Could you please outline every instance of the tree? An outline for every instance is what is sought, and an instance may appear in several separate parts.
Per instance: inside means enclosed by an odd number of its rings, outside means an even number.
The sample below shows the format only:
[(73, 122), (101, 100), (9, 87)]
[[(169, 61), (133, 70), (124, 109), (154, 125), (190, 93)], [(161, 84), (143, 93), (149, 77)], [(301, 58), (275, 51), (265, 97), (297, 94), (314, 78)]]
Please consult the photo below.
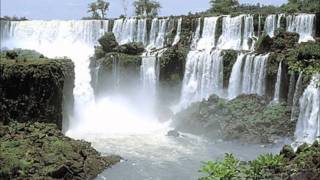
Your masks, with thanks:
[(106, 14), (106, 12), (109, 8), (110, 3), (104, 0), (97, 0), (97, 6), (99, 11), (100, 11), (102, 19), (104, 19)]
[(148, 0), (137, 0), (133, 3), (135, 10), (135, 14), (138, 16), (154, 16), (158, 15), (159, 10), (161, 7), (160, 3), (158, 1)]
[(93, 2), (94, 3), (90, 3), (88, 7), (88, 13), (92, 13), (91, 17), (94, 19), (101, 19), (101, 18), (98, 12), (97, 13), (98, 9), (97, 4)]
[(96, 19), (105, 19), (106, 13), (106, 11), (108, 11), (110, 3), (104, 0), (98, 0), (95, 2), (93, 2), (88, 5), (88, 13), (91, 13), (92, 14), (91, 18)]
[(234, 9), (239, 6), (239, 1), (237, 0), (210, 0), (211, 8), (210, 10), (213, 12), (218, 13), (227, 14), (229, 13)]

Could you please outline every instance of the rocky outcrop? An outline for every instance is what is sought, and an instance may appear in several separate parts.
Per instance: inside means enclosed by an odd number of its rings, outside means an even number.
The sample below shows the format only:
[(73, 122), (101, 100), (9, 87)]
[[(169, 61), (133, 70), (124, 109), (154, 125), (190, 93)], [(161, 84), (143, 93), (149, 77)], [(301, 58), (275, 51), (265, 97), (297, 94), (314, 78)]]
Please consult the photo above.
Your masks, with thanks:
[(12, 122), (8, 125), (2, 125), (0, 122), (0, 164), (0, 179), (79, 179), (91, 179), (95, 177), (104, 170), (119, 161), (121, 157), (115, 156), (111, 156), (103, 157), (95, 150), (91, 146), (91, 144), (83, 141), (76, 141), (64, 136), (55, 124), (41, 123), (16, 123)]
[(290, 110), (287, 109), (285, 105), (281, 104), (270, 106), (268, 104), (263, 98), (253, 95), (243, 95), (231, 101), (228, 101), (221, 99), (216, 96), (212, 96), (206, 101), (199, 103), (194, 103), (188, 108), (178, 113), (174, 118), (174, 125), (177, 130), (206, 135), (210, 137), (222, 138), (226, 140), (238, 140), (249, 143), (272, 143), (281, 137), (292, 136), (294, 129), (294, 124), (290, 120)]
[(38, 122), (55, 123), (61, 130), (63, 122), (63, 115), (66, 114), (73, 109), (73, 97), (74, 75), (74, 66), (71, 60), (67, 59), (54, 59), (38, 58), (34, 59), (24, 58), (23, 60), (15, 59), (16, 60), (2, 58), (0, 62), (0, 122), (9, 123), (10, 121), (29, 122)]

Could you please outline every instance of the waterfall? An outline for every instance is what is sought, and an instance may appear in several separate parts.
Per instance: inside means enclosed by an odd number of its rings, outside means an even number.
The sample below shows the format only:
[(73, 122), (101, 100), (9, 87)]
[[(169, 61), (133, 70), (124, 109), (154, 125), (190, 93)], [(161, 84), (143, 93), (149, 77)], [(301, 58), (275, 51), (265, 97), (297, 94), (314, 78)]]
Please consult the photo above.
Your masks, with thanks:
[(281, 85), (282, 65), (282, 61), (281, 63), (280, 61), (279, 66), (277, 74), (277, 78), (275, 88), (273, 102), (275, 103), (279, 103), (280, 99)]
[(147, 49), (151, 50), (152, 49), (159, 49), (164, 47), (165, 43), (167, 32), (166, 33), (167, 28), (168, 18), (162, 19), (154, 18), (152, 21), (151, 29), (150, 34), (150, 41), (148, 47), (147, 45)]
[(294, 94), (296, 83), (296, 78), (295, 73), (290, 73), (290, 76), (289, 89), (287, 103), (290, 108), (293, 104), (293, 100)]
[(242, 66), (245, 55), (246, 54), (241, 53), (237, 58), (237, 59), (234, 65), (233, 66), (229, 82), (228, 91), (228, 98), (231, 99), (236, 98), (241, 92), (242, 86), (241, 81), (242, 83), (241, 70)]
[(242, 49), (245, 50), (254, 50), (255, 41), (253, 37), (254, 37), (254, 24), (253, 15), (245, 15), (244, 18), (244, 33), (242, 37), (243, 38), (242, 43)]
[(296, 121), (298, 119), (299, 111), (299, 99), (303, 92), (302, 85), (303, 78), (303, 74), (301, 73), (300, 73), (297, 81), (294, 94), (293, 99), (291, 113), (291, 121)]
[[(244, 50), (250, 50), (252, 45), (250, 47), (249, 44), (249, 39), (253, 39), (252, 38), (254, 34), (253, 21), (253, 16), (251, 15), (240, 15), (235, 17), (227, 16), (223, 17), (222, 30), (222, 34), (219, 39), (217, 47), (220, 49), (225, 49)], [(244, 32), (242, 32), (242, 27), (244, 30)], [(243, 21), (245, 22), (243, 25)]]
[(72, 59), (75, 65), (75, 86), (74, 90), (75, 106), (75, 115), (77, 120), (69, 122), (71, 126), (76, 126), (87, 119), (83, 118), (85, 114), (94, 102), (94, 94), (90, 83), (91, 79), (89, 64), (90, 62), (89, 57), (94, 53), (94, 46), (99, 38), (108, 30), (108, 21), (100, 21), (96, 20), (88, 21), (62, 21), (55, 20), (51, 21), (12, 21), (10, 24), (10, 34), (6, 35), (7, 39), (0, 43), (2, 47), (14, 48), (33, 49), (51, 58), (62, 57), (66, 56)]
[(157, 60), (156, 56), (143, 56), (141, 68), (141, 78), (143, 87), (145, 91), (152, 95), (155, 95), (156, 91), (156, 86), (158, 78), (158, 74), (156, 71)]
[(193, 102), (200, 101), (204, 99), (207, 99), (210, 95), (215, 94), (222, 96), (223, 94), (223, 57), (221, 54), (221, 50), (212, 50), (215, 46), (215, 34), (218, 17), (206, 17), (204, 21), (203, 31), (200, 39), (198, 40), (199, 35), (200, 37), (200, 21), (198, 21), (198, 26), (196, 30), (192, 45), (191, 46), (192, 49), (188, 54), (186, 62), (185, 71), (182, 88), (180, 104), (180, 108), (185, 108)]
[(241, 42), (242, 36), (241, 32), (242, 26), (243, 25), (242, 22), (243, 15), (238, 16), (234, 17), (229, 16), (223, 17), (222, 30), (222, 34), (219, 39), (218, 44), (218, 48), (223, 49), (233, 49), (240, 50), (241, 48)]
[(178, 23), (177, 32), (173, 42), (172, 46), (176, 46), (174, 45), (178, 44), (179, 40), (180, 42), (180, 37), (182, 25), (182, 19), (181, 17), (178, 21)]
[(315, 15), (313, 14), (299, 14), (297, 15), (291, 15), (287, 16), (287, 31), (291, 32), (295, 32), (299, 34), (300, 35), (299, 39), (299, 43), (300, 42), (314, 41), (314, 37), (313, 39), (314, 33)]
[(144, 44), (146, 44), (147, 38), (147, 24), (146, 19), (139, 19), (139, 20), (135, 18), (127, 18), (125, 19), (118, 19), (114, 21), (114, 25), (112, 31), (114, 34), (118, 43), (120, 44), (124, 44), (132, 42), (140, 42)]
[(196, 49), (200, 50), (205, 49), (213, 49), (211, 48), (215, 47), (215, 34), (216, 26), (218, 18), (219, 17), (209, 17), (204, 19), (204, 23), (202, 35), (198, 42), (197, 41)]
[(265, 33), (269, 35), (271, 37), (273, 37), (276, 29), (277, 23), (276, 18), (278, 17), (274, 14), (270, 15), (268, 15), (265, 21), (264, 29)]
[(197, 25), (196, 30), (193, 35), (191, 44), (190, 48), (191, 46), (191, 50), (194, 50), (198, 47), (196, 47), (198, 42), (201, 37), (200, 31), (201, 27), (201, 20), (199, 17), (197, 20)]
[(319, 84), (320, 79), (320, 75), (318, 74), (313, 77), (310, 84), (306, 89), (303, 94), (300, 100), (300, 111), (296, 128), (295, 134), (296, 142), (301, 143), (305, 142), (309, 144), (312, 144), (315, 140), (319, 140), (320, 134), (320, 88), (316, 86), (318, 82)]
[(200, 101), (204, 99), (207, 99), (210, 95), (214, 94), (221, 95), (223, 86), (223, 60), (222, 62), (223, 57), (221, 55), (221, 51), (214, 51), (211, 53), (207, 50), (202, 52), (194, 51), (190, 51), (187, 58), (186, 67), (183, 82), (181, 101), (182, 108), (185, 108), (193, 102)]
[(277, 23), (277, 28), (276, 26), (277, 29), (281, 28), (281, 20), (284, 16), (285, 18), (285, 14), (278, 14)]
[[(241, 94), (256, 94), (262, 97), (265, 93), (266, 70), (269, 54), (264, 55), (260, 55), (248, 54), (244, 57), (243, 53), (241, 55), (239, 55), (237, 60), (233, 67), (230, 79), (228, 91), (228, 98), (232, 99), (236, 97)], [(242, 69), (243, 66), (243, 71)]]

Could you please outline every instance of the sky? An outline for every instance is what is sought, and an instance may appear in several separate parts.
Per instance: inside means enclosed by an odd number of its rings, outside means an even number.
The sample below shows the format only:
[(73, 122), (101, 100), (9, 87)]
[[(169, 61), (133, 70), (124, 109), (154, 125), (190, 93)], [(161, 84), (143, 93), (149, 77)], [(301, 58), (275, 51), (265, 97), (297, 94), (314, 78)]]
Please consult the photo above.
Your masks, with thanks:
[[(8, 15), (9, 16), (27, 17), (29, 19), (41, 19), (45, 20), (50, 19), (81, 19), (82, 17), (89, 16), (87, 12), (87, 7), (89, 3), (96, 0), (1, 0), (1, 15), (2, 16)], [(209, 0), (158, 0), (162, 7), (160, 14), (164, 16), (171, 15), (177, 15), (186, 14), (189, 12), (196, 12), (203, 11), (209, 8)], [(121, 0), (108, 0), (110, 3), (109, 11), (107, 16), (111, 18), (114, 17), (118, 17), (122, 14), (124, 14), (123, 8)], [(287, 2), (287, 0), (240, 0), (240, 3), (255, 3), (265, 4), (280, 5)], [(132, 4), (133, 0), (127, 0), (129, 5), (128, 15), (131, 16), (133, 15), (133, 11)]]

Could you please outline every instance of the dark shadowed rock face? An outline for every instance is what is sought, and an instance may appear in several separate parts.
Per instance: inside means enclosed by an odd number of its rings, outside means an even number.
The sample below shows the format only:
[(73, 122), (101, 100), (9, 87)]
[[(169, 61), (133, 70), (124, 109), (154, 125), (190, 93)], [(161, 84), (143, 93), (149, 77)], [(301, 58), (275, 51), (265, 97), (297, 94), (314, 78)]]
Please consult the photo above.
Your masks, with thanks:
[(75, 179), (79, 180), (86, 179), (91, 179), (95, 177), (104, 170), (119, 161), (121, 157), (115, 156), (102, 157), (97, 151), (92, 148), (90, 143), (74, 140), (64, 136), (55, 124), (41, 123), (16, 123), (12, 122), (8, 125), (2, 125), (0, 122), (0, 160), (1, 164), (0, 169), (0, 179)]
[(74, 69), (74, 66), (71, 60), (65, 59), (58, 60), (40, 59), (32, 59), (34, 60), (24, 59), (23, 61), (13, 60), (8, 60), (2, 58), (0, 62), (0, 122), (7, 123), (11, 121), (28, 122), (38, 122), (55, 123), (61, 129), (62, 127), (63, 115), (72, 110), (73, 104)]

